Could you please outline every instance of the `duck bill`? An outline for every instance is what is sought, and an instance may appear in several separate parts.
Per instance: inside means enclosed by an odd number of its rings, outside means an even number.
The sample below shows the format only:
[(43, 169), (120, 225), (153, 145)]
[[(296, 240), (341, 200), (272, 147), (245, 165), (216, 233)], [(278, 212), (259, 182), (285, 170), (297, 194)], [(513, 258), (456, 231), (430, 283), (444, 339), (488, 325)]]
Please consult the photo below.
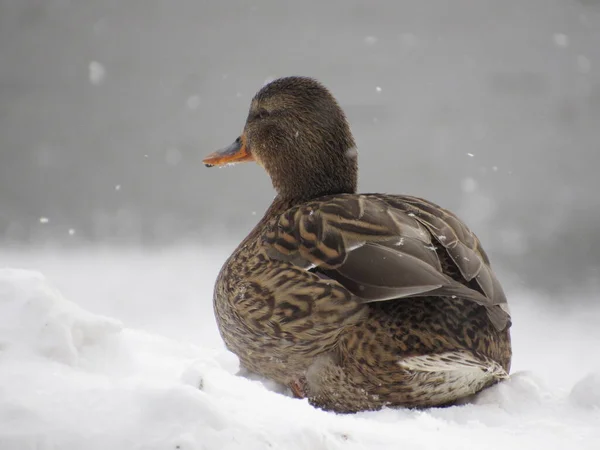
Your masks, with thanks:
[(220, 166), (250, 161), (254, 161), (254, 159), (250, 152), (244, 135), (242, 135), (235, 140), (232, 144), (227, 147), (213, 153), (204, 158), (203, 161), (206, 167)]

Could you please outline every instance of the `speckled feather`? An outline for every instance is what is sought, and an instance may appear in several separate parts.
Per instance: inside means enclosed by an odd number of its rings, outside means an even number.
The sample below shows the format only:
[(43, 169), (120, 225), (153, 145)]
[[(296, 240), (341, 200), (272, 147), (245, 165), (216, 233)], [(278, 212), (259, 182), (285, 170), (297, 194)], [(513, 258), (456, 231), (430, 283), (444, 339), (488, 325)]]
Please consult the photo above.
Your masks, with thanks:
[[(451, 404), (507, 377), (511, 361), (510, 318), (506, 298), (477, 237), (454, 214), (426, 200), (410, 196), (375, 194), (356, 194), (356, 151), (344, 114), (328, 91), (314, 80), (290, 76), (267, 85), (254, 98), (241, 141), (270, 175), (278, 194), (261, 220), (225, 263), (215, 284), (214, 307), (219, 329), (227, 347), (239, 357), (242, 368), (289, 386), (297, 397), (306, 397), (313, 405), (338, 412), (353, 412), (391, 406), (419, 407)], [(213, 166), (219, 155), (208, 159)]]
[[(422, 406), (449, 404), (505, 377), (510, 367), (509, 317), (504, 294), (475, 235), (451, 213), (423, 200), (406, 196), (344, 194), (320, 199), (292, 207), (279, 214), (269, 214), (226, 263), (217, 283), (215, 306), (222, 335), (228, 347), (239, 356), (244, 368), (288, 385), (300, 382), (302, 395), (309, 397), (315, 405), (342, 412), (375, 409), (385, 405)], [(455, 355), (456, 370), (425, 371), (401, 364), (403, 358), (426, 354), (435, 367), (436, 355)], [(479, 374), (471, 370), (478, 360), (480, 364)]]

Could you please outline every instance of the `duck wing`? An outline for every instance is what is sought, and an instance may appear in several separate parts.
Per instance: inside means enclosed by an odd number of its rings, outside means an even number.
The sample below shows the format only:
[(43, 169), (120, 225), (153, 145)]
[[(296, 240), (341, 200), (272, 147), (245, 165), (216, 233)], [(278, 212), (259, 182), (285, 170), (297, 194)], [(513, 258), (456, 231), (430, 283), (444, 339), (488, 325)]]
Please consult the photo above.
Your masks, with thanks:
[(511, 324), (506, 297), (476, 236), (452, 213), (432, 203), (417, 197), (375, 194), (343, 194), (326, 197), (296, 206), (270, 220), (262, 237), (269, 257), (290, 263), (297, 267), (335, 280), (363, 302), (387, 301), (422, 296), (436, 296), (466, 299), (484, 306), (493, 325), (501, 331)]

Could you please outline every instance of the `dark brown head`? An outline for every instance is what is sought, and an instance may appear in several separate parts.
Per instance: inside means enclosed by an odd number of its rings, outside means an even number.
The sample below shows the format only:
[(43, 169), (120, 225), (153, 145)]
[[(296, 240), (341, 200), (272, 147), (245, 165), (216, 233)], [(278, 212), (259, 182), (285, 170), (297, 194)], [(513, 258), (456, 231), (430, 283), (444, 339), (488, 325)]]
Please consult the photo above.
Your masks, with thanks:
[(345, 115), (330, 92), (316, 80), (304, 77), (287, 77), (273, 81), (262, 88), (253, 98), (242, 135), (231, 146), (207, 156), (203, 161), (208, 167), (246, 161), (254, 161), (263, 166), (270, 176), (274, 187), (282, 198), (305, 200), (329, 194), (356, 192), (357, 182), (357, 155), (353, 138)]

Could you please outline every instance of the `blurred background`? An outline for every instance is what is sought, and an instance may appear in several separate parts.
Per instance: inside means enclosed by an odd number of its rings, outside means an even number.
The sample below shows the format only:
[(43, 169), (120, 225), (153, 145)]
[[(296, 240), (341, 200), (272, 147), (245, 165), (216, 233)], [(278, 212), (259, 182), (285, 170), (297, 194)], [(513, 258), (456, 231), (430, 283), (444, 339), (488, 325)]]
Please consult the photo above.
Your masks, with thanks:
[(421, 195), (458, 213), (481, 238), (496, 267), (524, 288), (553, 291), (597, 290), (600, 285), (600, 0), (495, 0), (363, 1), (349, 0), (286, 2), (274, 0), (0, 0), (0, 246), (16, 248), (52, 248), (58, 256), (63, 248), (107, 246), (157, 248), (186, 244), (203, 245), (224, 242), (235, 246), (258, 220), (274, 195), (268, 178), (259, 167), (248, 165), (210, 171), (201, 164), (202, 156), (233, 141), (242, 129), (251, 97), (268, 79), (293, 74), (317, 77), (333, 91), (349, 117), (360, 150), (360, 191)]

